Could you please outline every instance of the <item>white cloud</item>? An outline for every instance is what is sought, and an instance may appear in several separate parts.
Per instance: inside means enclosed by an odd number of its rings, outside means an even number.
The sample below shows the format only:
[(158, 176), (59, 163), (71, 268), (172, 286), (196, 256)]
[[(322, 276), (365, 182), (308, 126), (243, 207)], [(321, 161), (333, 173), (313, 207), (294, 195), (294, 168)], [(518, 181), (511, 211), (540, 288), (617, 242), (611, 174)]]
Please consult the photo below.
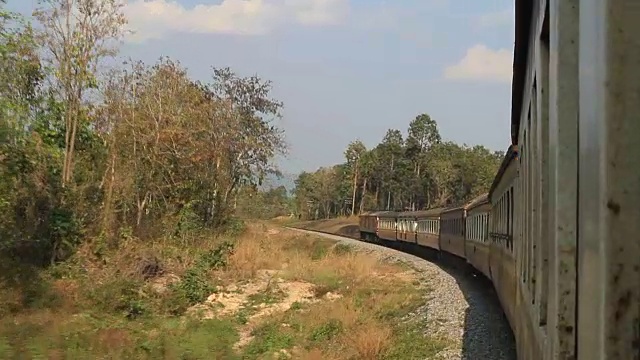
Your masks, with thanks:
[(468, 49), (465, 56), (457, 63), (446, 68), (444, 72), (445, 78), (455, 80), (461, 80), (465, 79), (498, 82), (510, 82), (512, 78), (512, 62), (513, 58), (512, 51), (506, 49), (492, 50), (481, 44), (478, 44)]
[(341, 22), (347, 15), (349, 8), (349, 0), (224, 0), (220, 3), (214, 5), (200, 4), (188, 9), (174, 0), (130, 0), (125, 6), (124, 10), (129, 22), (129, 28), (136, 32), (127, 39), (138, 43), (149, 39), (158, 39), (172, 32), (201, 33), (219, 33), (249, 35), (261, 35), (269, 32), (277, 27), (288, 24), (298, 24), (308, 26), (318, 26), (333, 25)]
[(477, 24), (481, 27), (496, 27), (510, 25), (514, 25), (515, 21), (515, 7), (510, 7), (510, 8), (500, 11), (485, 14), (478, 16), (477, 20)]

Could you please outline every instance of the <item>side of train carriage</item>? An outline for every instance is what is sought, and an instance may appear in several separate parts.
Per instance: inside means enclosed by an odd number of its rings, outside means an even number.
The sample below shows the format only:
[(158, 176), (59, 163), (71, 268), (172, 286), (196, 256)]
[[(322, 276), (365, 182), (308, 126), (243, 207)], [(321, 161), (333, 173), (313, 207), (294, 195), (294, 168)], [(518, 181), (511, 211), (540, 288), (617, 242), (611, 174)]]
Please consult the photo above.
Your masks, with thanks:
[(467, 263), (492, 281), (505, 314), (518, 341), (518, 352), (521, 359), (541, 359), (544, 343), (538, 336), (531, 316), (530, 299), (527, 292), (529, 280), (535, 281), (534, 277), (518, 282), (518, 275), (532, 261), (531, 257), (523, 258), (520, 264), (516, 265), (516, 255), (514, 251), (515, 223), (519, 219), (516, 215), (516, 192), (519, 187), (518, 178), (518, 167), (520, 159), (516, 146), (512, 145), (508, 148), (497, 174), (488, 193), (481, 195), (460, 207), (440, 208), (422, 211), (405, 212), (383, 211), (361, 214), (359, 220), (361, 240), (368, 241), (404, 242), (422, 246), (451, 255)]
[[(426, 215), (386, 212), (366, 214), (361, 217), (362, 236), (368, 239), (415, 242), (462, 258), (489, 278), (493, 283), (516, 338), (518, 359), (576, 359), (581, 360), (640, 359), (640, 177), (640, 120), (640, 80), (640, 10), (635, 1), (601, 0), (515, 0), (515, 39), (512, 88), (511, 144), (486, 199), (480, 198), (459, 208), (434, 211)], [(435, 220), (438, 225), (424, 228), (424, 220)]]

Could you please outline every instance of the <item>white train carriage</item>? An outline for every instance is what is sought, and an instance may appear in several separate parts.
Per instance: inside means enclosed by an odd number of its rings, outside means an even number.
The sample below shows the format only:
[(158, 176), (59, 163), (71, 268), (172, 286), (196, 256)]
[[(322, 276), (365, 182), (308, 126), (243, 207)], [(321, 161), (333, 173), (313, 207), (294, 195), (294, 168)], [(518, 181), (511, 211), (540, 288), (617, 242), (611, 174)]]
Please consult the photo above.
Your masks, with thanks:
[(518, 0), (516, 4), (516, 34), (512, 103), (512, 143), (519, 147), (518, 174), (515, 185), (514, 251), (518, 276), (515, 332), (519, 359), (640, 359), (640, 171), (640, 4), (634, 0)]
[(489, 194), (491, 204), (490, 225), (490, 235), (489, 276), (494, 285), (504, 312), (509, 321), (517, 340), (521, 323), (527, 323), (529, 320), (526, 314), (521, 313), (519, 307), (520, 303), (517, 290), (519, 282), (517, 279), (519, 275), (516, 264), (516, 259), (514, 255), (515, 207), (516, 202), (515, 195), (518, 177), (518, 153), (515, 146), (510, 146), (507, 151), (492, 185)]
[(391, 241), (396, 241), (397, 231), (398, 230), (397, 213), (392, 211), (383, 211), (376, 214), (378, 220), (377, 223), (378, 226), (377, 231), (377, 238), (382, 240)]
[(469, 263), (488, 278), (490, 278), (489, 265), (490, 248), (489, 235), (489, 221), (491, 205), (487, 194), (483, 194), (470, 202), (466, 207), (467, 210), (465, 236), (465, 248), (466, 258)]
[(440, 226), (440, 214), (445, 209), (441, 208), (432, 209), (416, 212), (416, 218), (418, 223), (416, 236), (418, 245), (437, 250), (439, 250)]
[(465, 224), (464, 220), (466, 215), (466, 211), (464, 206), (444, 210), (440, 215), (441, 224), (440, 227), (440, 241), (439, 246), (441, 250), (464, 259), (465, 259)]

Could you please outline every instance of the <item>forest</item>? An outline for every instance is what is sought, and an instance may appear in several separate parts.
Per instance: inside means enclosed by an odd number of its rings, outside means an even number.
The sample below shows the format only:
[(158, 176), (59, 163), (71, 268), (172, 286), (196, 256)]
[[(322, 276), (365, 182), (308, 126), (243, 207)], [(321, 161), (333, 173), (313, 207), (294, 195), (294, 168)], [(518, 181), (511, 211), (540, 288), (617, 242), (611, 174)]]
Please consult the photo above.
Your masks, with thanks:
[[(407, 136), (390, 129), (380, 145), (369, 150), (358, 140), (345, 149), (345, 163), (299, 175), (293, 195), (283, 186), (268, 189), (264, 182), (281, 176), (275, 161), (288, 153), (284, 130), (277, 126), (284, 104), (272, 96), (272, 83), (256, 75), (244, 77), (227, 67), (212, 67), (207, 81), (194, 79), (179, 61), (164, 56), (152, 64), (122, 57), (119, 51), (128, 31), (122, 0), (39, 0), (32, 17), (7, 11), (6, 0), (0, 0), (0, 358), (75, 359), (263, 359), (270, 355), (309, 359), (401, 359), (408, 348), (416, 358), (425, 358), (454, 344), (424, 333), (427, 323), (422, 317), (407, 323), (407, 315), (423, 309), (425, 296), (416, 276), (406, 276), (406, 267), (379, 260), (349, 245), (283, 228), (293, 213), (311, 219), (358, 213), (370, 209), (422, 208), (461, 202), (487, 190), (502, 155), (480, 147), (470, 148), (441, 140), (435, 121), (423, 114), (411, 122)], [(372, 279), (371, 273), (391, 274)]]
[(273, 124), (284, 104), (270, 96), (271, 83), (256, 76), (240, 77), (228, 68), (212, 68), (209, 82), (192, 80), (180, 62), (164, 57), (152, 65), (130, 59), (116, 66), (106, 66), (117, 58), (119, 47), (128, 31), (120, 0), (74, 1), (72, 8), (63, 0), (44, 0), (33, 14), (33, 25), (20, 15), (6, 10), (6, 1), (0, 0), (0, 254), (12, 261), (35, 265), (52, 264), (68, 258), (81, 243), (90, 241), (94, 249), (114, 247), (124, 234), (131, 234), (143, 240), (164, 237), (180, 240), (189, 234), (202, 229), (220, 229), (229, 224), (240, 187), (254, 189), (267, 175), (277, 173), (272, 159), (286, 152), (283, 130)]
[(169, 238), (180, 241), (202, 230), (218, 231), (234, 224), (234, 216), (266, 219), (293, 213), (305, 218), (322, 218), (382, 209), (421, 209), (462, 203), (487, 190), (503, 155), (480, 146), (468, 147), (441, 140), (436, 121), (424, 113), (410, 121), (406, 137), (399, 130), (389, 129), (380, 144), (369, 150), (357, 139), (347, 146), (344, 163), (299, 175), (292, 198), (283, 187), (261, 191), (262, 180), (280, 174), (273, 161), (288, 151), (282, 130), (274, 124), (284, 104), (271, 96), (272, 83), (257, 76), (240, 77), (231, 68), (212, 68), (209, 81), (194, 81), (180, 62), (163, 56), (153, 65), (130, 59), (115, 66), (105, 65), (118, 57), (119, 47), (128, 30), (120, 1), (77, 1), (75, 9), (66, 8), (66, 1), (48, 0), (35, 10), (32, 24), (20, 15), (6, 11), (4, 0), (0, 0), (0, 213), (0, 254), (15, 261), (35, 265), (52, 264), (69, 258), (82, 243), (91, 241), (93, 249), (114, 248), (126, 233), (141, 239)]
[(418, 210), (444, 206), (460, 205), (488, 191), (504, 155), (502, 151), (493, 152), (483, 146), (462, 146), (450, 141), (443, 141), (439, 132), (437, 122), (427, 114), (420, 114), (410, 121), (406, 137), (398, 129), (389, 129), (378, 145), (368, 150), (361, 140), (352, 141), (344, 151), (345, 162), (331, 167), (323, 167), (314, 172), (302, 172), (296, 180), (295, 197), (295, 206), (299, 216), (308, 219), (328, 218), (334, 216), (355, 214), (376, 210)]

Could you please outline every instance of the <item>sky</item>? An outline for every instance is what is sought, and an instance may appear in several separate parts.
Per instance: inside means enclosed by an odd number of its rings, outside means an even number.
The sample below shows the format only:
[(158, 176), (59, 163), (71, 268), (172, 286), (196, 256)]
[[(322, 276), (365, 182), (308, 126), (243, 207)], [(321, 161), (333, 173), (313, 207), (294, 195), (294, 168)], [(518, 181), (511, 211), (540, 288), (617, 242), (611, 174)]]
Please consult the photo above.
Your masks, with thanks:
[[(242, 76), (257, 75), (273, 82), (272, 95), (284, 103), (283, 118), (276, 122), (284, 129), (290, 149), (288, 157), (278, 161), (283, 171), (293, 174), (343, 162), (343, 152), (349, 142), (359, 138), (369, 148), (378, 145), (388, 128), (401, 129), (405, 134), (410, 121), (421, 113), (427, 113), (437, 122), (443, 139), (471, 145), (481, 144), (493, 150), (505, 150), (509, 144), (510, 103), (514, 25), (513, 0), (397, 0), (393, 1), (375, 0), (127, 0), (124, 9), (129, 21), (128, 27), (136, 32), (125, 39), (119, 56), (153, 63), (163, 55), (180, 61), (194, 78), (205, 81), (211, 78), (211, 67), (229, 67)], [(37, 0), (8, 0), (8, 8), (30, 14)]]

